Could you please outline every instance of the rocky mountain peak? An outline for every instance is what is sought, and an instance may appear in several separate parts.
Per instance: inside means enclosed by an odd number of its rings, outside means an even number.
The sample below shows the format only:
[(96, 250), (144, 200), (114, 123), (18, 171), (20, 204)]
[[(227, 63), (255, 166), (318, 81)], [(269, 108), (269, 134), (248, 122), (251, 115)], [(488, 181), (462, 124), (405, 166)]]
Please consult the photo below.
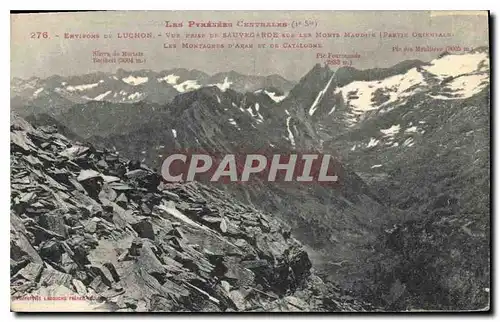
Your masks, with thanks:
[(304, 83), (314, 81), (327, 79), (331, 76), (332, 72), (328, 66), (326, 65), (322, 66), (322, 65), (318, 63), (313, 66), (313, 67), (306, 75), (301, 78), (300, 83)]

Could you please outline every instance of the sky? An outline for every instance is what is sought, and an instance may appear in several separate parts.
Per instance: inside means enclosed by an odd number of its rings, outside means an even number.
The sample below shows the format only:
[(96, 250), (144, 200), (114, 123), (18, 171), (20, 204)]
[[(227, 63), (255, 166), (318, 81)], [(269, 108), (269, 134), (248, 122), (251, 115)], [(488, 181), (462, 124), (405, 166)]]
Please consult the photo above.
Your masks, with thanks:
[[(100, 71), (113, 72), (120, 68), (128, 70), (150, 69), (156, 71), (178, 68), (197, 69), (211, 74), (233, 70), (243, 74), (262, 75), (278, 74), (290, 80), (298, 80), (317, 63), (325, 64), (327, 54), (358, 54), (359, 58), (349, 59), (345, 62), (359, 69), (391, 66), (405, 59), (433, 60), (440, 52), (415, 52), (393, 51), (394, 46), (414, 48), (418, 46), (444, 47), (453, 46), (472, 48), (488, 45), (488, 17), (486, 12), (453, 11), (270, 11), (111, 11), (99, 12), (25, 14), (11, 15), (11, 77), (29, 78), (34, 76), (45, 78), (53, 75), (70, 76)], [(96, 49), (102, 52), (142, 52), (144, 62), (134, 64), (114, 62), (104, 64), (93, 62), (93, 53)], [(230, 32), (275, 32), (298, 35), (310, 33), (313, 37), (297, 39), (267, 39), (247, 38), (240, 40), (219, 38), (222, 34)], [(179, 49), (182, 43), (218, 43), (226, 45), (226, 49)], [(288, 27), (236, 27), (237, 21), (252, 22), (286, 22)], [(320, 43), (322, 48), (293, 49), (269, 48), (273, 43), (283, 47), (287, 43)], [(188, 27), (188, 21), (233, 23), (233, 27)], [(65, 39), (64, 33), (99, 33), (100, 39)], [(153, 38), (143, 39), (120, 39), (117, 35), (130, 32), (152, 33)], [(192, 34), (204, 33), (207, 38), (211, 32), (219, 35), (218, 39), (185, 39), (187, 33)], [(420, 33), (430, 32), (449, 34), (449, 37), (413, 37), (413, 32)], [(376, 34), (374, 38), (356, 38), (344, 37), (344, 32)], [(228, 49), (227, 45), (237, 43), (254, 44), (252, 49)], [(380, 32), (407, 33), (406, 38), (380, 37)], [(317, 32), (342, 34), (337, 38), (314, 38)], [(183, 23), (183, 27), (165, 27), (165, 21)], [(165, 37), (167, 32), (180, 34), (180, 39), (174, 40)], [(166, 44), (177, 44), (177, 49), (164, 48)], [(294, 22), (301, 22), (303, 27), (296, 27)], [(267, 48), (257, 48), (259, 44), (265, 44)], [(105, 39), (104, 34), (113, 36)]]

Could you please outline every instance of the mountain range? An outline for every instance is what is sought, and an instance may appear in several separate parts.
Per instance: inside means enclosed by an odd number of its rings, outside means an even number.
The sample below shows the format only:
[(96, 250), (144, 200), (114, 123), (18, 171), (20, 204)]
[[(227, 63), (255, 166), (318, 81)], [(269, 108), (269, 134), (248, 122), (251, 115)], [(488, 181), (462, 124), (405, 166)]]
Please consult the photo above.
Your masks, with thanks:
[(278, 75), (262, 76), (243, 75), (234, 71), (220, 73), (209, 75), (201, 71), (178, 68), (159, 72), (149, 70), (129, 71), (119, 69), (114, 73), (97, 72), (83, 75), (64, 77), (57, 75), (44, 79), (33, 77), (29, 79), (14, 78), (11, 83), (12, 106), (31, 107), (30, 113), (37, 113), (41, 111), (51, 113), (57, 113), (61, 110), (74, 104), (82, 104), (94, 102), (106, 102), (131, 104), (140, 102), (165, 104), (171, 101), (176, 95), (196, 90), (202, 87), (212, 86), (224, 89), (230, 88), (241, 92), (263, 90), (274, 100), (279, 100), (282, 95), (293, 87), (294, 83)]
[(290, 224), (293, 235), (304, 244), (315, 270), (326, 281), (334, 282), (364, 302), (388, 310), (479, 310), (489, 308), (490, 147), (489, 48), (478, 48), (469, 52), (458, 54), (442, 53), (430, 62), (411, 60), (398, 63), (391, 67), (360, 70), (351, 67), (334, 70), (317, 64), (295, 84), (277, 76), (245, 76), (232, 72), (209, 76), (202, 72), (179, 69), (158, 73), (147, 71), (100, 73), (69, 78), (56, 76), (46, 79), (14, 80), (12, 84), (12, 109), (37, 126), (53, 125), (62, 133), (76, 141), (87, 142), (144, 163), (157, 171), (167, 154), (182, 150), (233, 153), (264, 151), (277, 153), (290, 151), (328, 153), (335, 157), (341, 185), (335, 188), (319, 185), (256, 183), (245, 185), (215, 185), (234, 199)]

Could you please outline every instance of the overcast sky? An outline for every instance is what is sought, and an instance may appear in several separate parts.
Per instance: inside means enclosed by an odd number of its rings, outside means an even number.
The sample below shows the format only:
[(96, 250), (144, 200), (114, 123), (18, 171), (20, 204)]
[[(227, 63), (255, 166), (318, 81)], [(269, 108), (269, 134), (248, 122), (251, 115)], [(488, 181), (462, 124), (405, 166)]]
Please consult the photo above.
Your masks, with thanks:
[[(99, 71), (113, 72), (120, 67), (127, 70), (148, 69), (158, 71), (180, 67), (200, 70), (210, 74), (232, 70), (246, 74), (267, 75), (276, 73), (296, 81), (316, 64), (324, 61), (316, 58), (318, 52), (340, 54), (358, 52), (361, 58), (352, 60), (354, 68), (387, 67), (405, 59), (420, 59), (426, 61), (435, 58), (438, 53), (404, 53), (391, 51), (394, 45), (405, 46), (427, 45), (437, 47), (452, 45), (474, 47), (488, 45), (488, 19), (485, 12), (416, 12), (392, 11), (376, 12), (360, 11), (356, 12), (328, 11), (285, 12), (267, 11), (250, 12), (150, 11), (125, 11), (121, 12), (106, 12), (11, 15), (11, 76), (25, 78), (34, 76), (47, 77), (56, 74), (67, 76)], [(322, 42), (323, 49), (259, 49), (247, 50), (230, 49), (219, 50), (165, 49), (163, 44), (170, 42), (157, 34), (167, 32), (177, 32), (181, 34), (181, 42), (195, 43), (197, 40), (185, 40), (184, 33), (215, 32), (219, 33), (232, 31), (257, 32), (268, 31), (316, 33), (321, 32), (408, 32), (411, 37), (402, 39), (360, 38), (349, 38), (323, 39), (311, 38), (300, 41), (310, 43)], [(318, 21), (318, 27), (286, 28), (190, 28), (186, 27), (188, 20), (201, 21), (217, 21), (232, 22), (234, 26), (238, 20), (251, 21), (281, 21), (286, 22), (312, 20)], [(93, 50), (110, 51), (117, 50), (142, 51), (146, 60), (145, 64), (96, 64), (91, 61)], [(92, 40), (64, 40), (64, 32), (73, 33), (91, 33), (110, 34), (115, 38)], [(154, 39), (117, 39), (117, 32), (153, 32)], [(452, 38), (411, 38), (413, 31), (452, 33)], [(184, 22), (184, 28), (164, 28), (165, 20)], [(48, 32), (49, 39), (31, 39), (33, 32)], [(235, 40), (213, 41), (206, 42), (233, 43)], [(253, 43), (253, 39), (244, 39), (238, 42)], [(280, 39), (275, 43), (297, 42)], [(273, 43), (267, 39), (266, 44)]]

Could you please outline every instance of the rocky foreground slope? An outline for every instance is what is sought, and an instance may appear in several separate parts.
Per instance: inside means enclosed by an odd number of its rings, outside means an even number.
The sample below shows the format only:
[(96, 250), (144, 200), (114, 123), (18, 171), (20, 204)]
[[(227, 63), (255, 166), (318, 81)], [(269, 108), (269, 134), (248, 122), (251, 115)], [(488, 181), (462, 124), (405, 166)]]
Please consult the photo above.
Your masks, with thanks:
[[(35, 128), (23, 119), (14, 117), (11, 121), (11, 293), (13, 310), (33, 310), (41, 305), (52, 310), (160, 311), (360, 311), (365, 308), (332, 284), (326, 284), (312, 272), (308, 255), (291, 235), (289, 228), (255, 209), (232, 200), (216, 189), (198, 184), (168, 184), (161, 181), (161, 177), (143, 165), (125, 160), (116, 154), (97, 150), (89, 145), (74, 144), (50, 127)], [(49, 301), (49, 296), (58, 297), (60, 301)]]

